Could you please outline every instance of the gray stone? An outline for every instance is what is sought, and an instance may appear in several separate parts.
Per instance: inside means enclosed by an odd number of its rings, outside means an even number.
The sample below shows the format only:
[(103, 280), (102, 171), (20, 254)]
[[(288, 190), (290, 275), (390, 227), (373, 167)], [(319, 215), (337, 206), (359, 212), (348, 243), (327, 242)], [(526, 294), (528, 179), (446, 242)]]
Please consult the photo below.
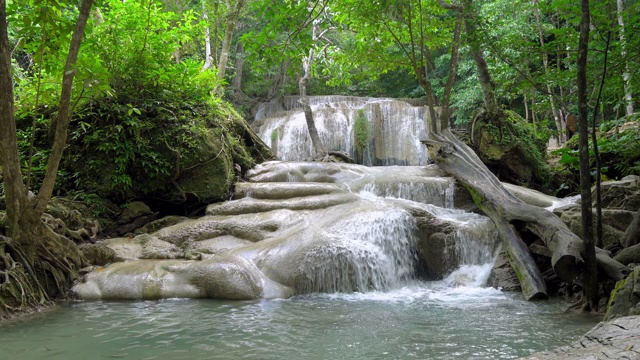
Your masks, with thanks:
[[(606, 181), (601, 184), (602, 198), (602, 206), (608, 208), (618, 208), (630, 211), (636, 211), (640, 206), (640, 176), (634, 175), (629, 175), (618, 181)], [(592, 199), (596, 199), (594, 195)]]
[(629, 316), (620, 318), (607, 322), (601, 322), (581, 338), (581, 339), (570, 345), (560, 347), (554, 350), (536, 353), (523, 359), (534, 360), (594, 360), (605, 359), (609, 360), (613, 359), (620, 360), (636, 360), (640, 359), (640, 316)]
[[(603, 237), (603, 246), (607, 246), (619, 242), (622, 238), (624, 231), (633, 218), (634, 213), (628, 210), (614, 209), (602, 209)], [(572, 206), (559, 209), (561, 219), (571, 230), (573, 232), (580, 237), (582, 236), (581, 209), (577, 206)], [(595, 217), (595, 208), (594, 210), (594, 219)], [(594, 227), (595, 225), (595, 218), (594, 220)]]
[(150, 208), (144, 203), (139, 201), (129, 203), (120, 216), (118, 222), (121, 224), (125, 224), (129, 223), (142, 216), (150, 214), (152, 212)]
[(606, 314), (605, 315), (605, 320), (609, 320), (619, 317), (631, 315), (640, 315), (640, 267), (636, 267), (634, 271), (625, 279), (618, 281), (610, 296)]
[(509, 292), (521, 292), (521, 287), (517, 275), (509, 263), (504, 251), (501, 251), (498, 256), (492, 270), (488, 280), (488, 285), (498, 289)]

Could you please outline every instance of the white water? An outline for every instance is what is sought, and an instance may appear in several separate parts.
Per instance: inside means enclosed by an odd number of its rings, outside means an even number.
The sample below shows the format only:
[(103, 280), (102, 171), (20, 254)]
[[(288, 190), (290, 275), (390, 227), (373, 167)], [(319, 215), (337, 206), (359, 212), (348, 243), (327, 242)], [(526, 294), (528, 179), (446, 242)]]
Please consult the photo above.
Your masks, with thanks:
[(364, 292), (374, 290), (389, 290), (400, 286), (413, 278), (417, 259), (415, 254), (416, 236), (415, 220), (406, 212), (398, 209), (388, 211), (378, 210), (363, 212), (338, 222), (325, 231), (332, 243), (319, 246), (315, 251), (309, 252), (300, 265), (306, 276), (300, 290), (304, 292)]
[[(427, 137), (427, 112), (425, 106), (414, 106), (404, 100), (346, 97), (311, 97), (310, 101), (318, 133), (325, 148), (331, 151), (344, 151), (363, 165), (426, 165), (429, 160), (428, 151), (420, 141)], [(294, 107), (286, 99), (281, 103), (268, 103), (259, 108), (254, 126), (258, 134), (279, 159), (286, 161), (298, 161), (311, 158), (313, 149), (307, 128), (304, 114), (301, 109), (281, 112), (276, 108), (286, 110)], [(354, 137), (354, 124), (359, 111), (367, 118), (370, 136), (368, 144), (361, 154), (356, 153)]]

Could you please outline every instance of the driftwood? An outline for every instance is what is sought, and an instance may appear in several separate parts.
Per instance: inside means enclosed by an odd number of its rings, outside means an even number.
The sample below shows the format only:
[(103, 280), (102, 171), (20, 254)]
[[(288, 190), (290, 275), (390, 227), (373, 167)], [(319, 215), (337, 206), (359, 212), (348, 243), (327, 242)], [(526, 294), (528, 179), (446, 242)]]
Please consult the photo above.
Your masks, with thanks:
[[(454, 177), (467, 188), (480, 208), (496, 225), (511, 264), (519, 278), (526, 299), (546, 298), (546, 288), (543, 278), (528, 249), (514, 228), (525, 229), (539, 237), (551, 252), (551, 264), (554, 271), (562, 280), (569, 282), (574, 281), (582, 272), (584, 265), (582, 254), (584, 248), (582, 240), (576, 235), (553, 213), (537, 206), (527, 204), (510, 193), (481, 161), (474, 151), (455, 137), (447, 128), (439, 134), (431, 134), (431, 139), (423, 142), (429, 147), (432, 157), (441, 168)], [(606, 276), (620, 277), (626, 267), (612, 259), (605, 252), (599, 251), (598, 256), (598, 266), (607, 269)]]

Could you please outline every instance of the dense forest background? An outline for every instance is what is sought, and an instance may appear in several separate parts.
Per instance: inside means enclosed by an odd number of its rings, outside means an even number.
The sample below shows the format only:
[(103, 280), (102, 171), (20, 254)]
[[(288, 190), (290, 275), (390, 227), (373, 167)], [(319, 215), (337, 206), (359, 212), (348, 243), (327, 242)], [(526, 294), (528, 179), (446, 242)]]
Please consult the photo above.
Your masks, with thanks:
[[(143, 136), (147, 130), (163, 126), (153, 112), (179, 104), (192, 107), (219, 106), (222, 99), (229, 101), (248, 119), (253, 104), (283, 95), (298, 94), (300, 81), (308, 67), (309, 78), (307, 95), (343, 94), (360, 96), (425, 98), (429, 104), (449, 108), (453, 124), (464, 127), (484, 101), (472, 54), (476, 46), (484, 52), (500, 105), (515, 111), (528, 121), (542, 143), (554, 136), (564, 143), (566, 120), (577, 113), (576, 86), (575, 82), (580, 8), (570, 1), (475, 1), (464, 14), (450, 10), (444, 1), (380, 1), (320, 0), (313, 2), (258, 0), (199, 1), (167, 0), (103, 0), (94, 4), (77, 64), (72, 103), (71, 140), (78, 139), (118, 164), (108, 182), (125, 197), (133, 182), (126, 169), (131, 162), (142, 163), (145, 174), (169, 174), (171, 160), (156, 153), (150, 141), (162, 143), (171, 138), (170, 147), (189, 148), (193, 133), (203, 130), (196, 124), (175, 123), (184, 135), (168, 131), (153, 140)], [(20, 149), (28, 160), (23, 170), (36, 180), (43, 172), (47, 155), (47, 130), (58, 103), (65, 56), (77, 16), (77, 3), (62, 1), (11, 1), (7, 1)], [(638, 1), (592, 1), (588, 67), (589, 105), (600, 130), (607, 131), (630, 120), (638, 84), (637, 72), (640, 49)], [(628, 137), (600, 143), (603, 153), (618, 158), (615, 169), (604, 169), (612, 178), (639, 171), (640, 165), (634, 160), (639, 148), (637, 131)], [(81, 181), (78, 173), (62, 173), (61, 186), (71, 191)], [(566, 149), (563, 164), (577, 166), (576, 150)], [(100, 170), (106, 164), (82, 162), (82, 166)], [(473, 29), (464, 26), (463, 17), (472, 17)], [(66, 158), (68, 165), (79, 159)]]

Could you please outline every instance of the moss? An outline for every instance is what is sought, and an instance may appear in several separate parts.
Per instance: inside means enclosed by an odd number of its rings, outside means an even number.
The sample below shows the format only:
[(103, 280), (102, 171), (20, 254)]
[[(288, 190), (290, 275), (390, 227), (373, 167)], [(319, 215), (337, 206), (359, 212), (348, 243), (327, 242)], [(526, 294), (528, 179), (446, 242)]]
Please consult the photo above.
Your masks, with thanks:
[(210, 103), (177, 100), (173, 102), (140, 104), (136, 107), (140, 113), (131, 113), (124, 100), (112, 99), (102, 99), (88, 105), (89, 109), (81, 109), (79, 118), (74, 120), (71, 132), (69, 150), (65, 152), (62, 168), (67, 175), (62, 178), (62, 187), (66, 190), (83, 191), (123, 203), (129, 199), (150, 197), (173, 201), (184, 199), (185, 194), (192, 194), (204, 201), (224, 200), (237, 174), (235, 164), (239, 165), (242, 172), (271, 157), (271, 152), (250, 129), (246, 123), (230, 105), (222, 100)]
[(367, 148), (370, 138), (370, 134), (369, 123), (367, 117), (365, 113), (362, 109), (359, 109), (356, 115), (354, 125), (355, 150), (360, 154)]
[[(521, 116), (510, 110), (504, 110), (500, 118), (492, 119), (480, 118), (474, 126), (474, 141), (479, 147), (479, 151), (483, 161), (494, 168), (508, 167), (512, 173), (503, 180), (505, 180), (540, 189), (546, 189), (551, 173), (546, 160), (546, 143), (537, 137), (533, 125), (526, 122)], [(526, 167), (530, 169), (525, 171)]]
[(483, 208), (483, 205), (485, 201), (485, 197), (470, 186), (466, 184), (463, 183), (463, 185), (467, 190), (471, 196), (475, 204), (481, 209)]

